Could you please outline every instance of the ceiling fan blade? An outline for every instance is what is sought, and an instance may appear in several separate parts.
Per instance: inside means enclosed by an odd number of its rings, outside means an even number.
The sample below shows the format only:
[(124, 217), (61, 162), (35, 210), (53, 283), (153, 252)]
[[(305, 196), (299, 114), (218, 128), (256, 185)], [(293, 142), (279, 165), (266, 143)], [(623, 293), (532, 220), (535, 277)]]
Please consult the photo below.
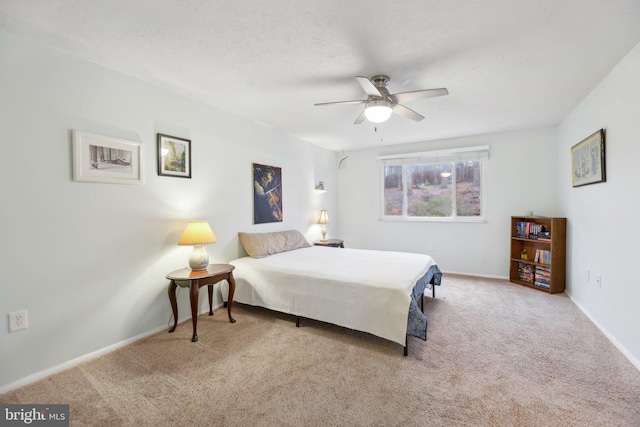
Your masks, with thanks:
[(333, 102), (317, 103), (313, 105), (315, 106), (336, 105), (343, 104), (359, 104), (364, 103), (367, 101), (365, 100), (354, 100), (350, 101), (343, 101)]
[(383, 96), (380, 91), (376, 87), (368, 78), (360, 76), (357, 76), (356, 78), (358, 82), (366, 93), (371, 96), (379, 97), (383, 97)]
[(354, 123), (355, 124), (360, 124), (364, 121), (365, 117), (365, 110), (362, 111), (362, 112), (357, 118)]
[(415, 121), (421, 121), (425, 117), (408, 108), (404, 106), (399, 104), (396, 104), (392, 106), (392, 112)]
[(415, 100), (446, 95), (450, 92), (445, 88), (440, 88), (438, 89), (431, 89), (414, 91), (398, 93), (390, 95), (390, 97), (394, 103), (404, 103), (409, 102)]

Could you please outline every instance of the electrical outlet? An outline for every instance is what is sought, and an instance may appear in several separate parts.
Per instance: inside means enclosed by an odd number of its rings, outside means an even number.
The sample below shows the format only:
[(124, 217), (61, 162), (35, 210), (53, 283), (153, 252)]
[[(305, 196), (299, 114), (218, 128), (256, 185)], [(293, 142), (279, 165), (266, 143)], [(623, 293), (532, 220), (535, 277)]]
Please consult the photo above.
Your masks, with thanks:
[(590, 281), (590, 269), (586, 269), (585, 278), (586, 278), (586, 282), (589, 283)]
[(602, 276), (600, 275), (599, 274), (596, 278), (596, 283), (597, 287), (601, 288), (602, 284)]
[(437, 245), (436, 243), (432, 243), (431, 246), (431, 250), (433, 251), (437, 251)]
[(13, 332), (28, 328), (28, 323), (27, 310), (25, 309), (9, 313), (9, 332)]

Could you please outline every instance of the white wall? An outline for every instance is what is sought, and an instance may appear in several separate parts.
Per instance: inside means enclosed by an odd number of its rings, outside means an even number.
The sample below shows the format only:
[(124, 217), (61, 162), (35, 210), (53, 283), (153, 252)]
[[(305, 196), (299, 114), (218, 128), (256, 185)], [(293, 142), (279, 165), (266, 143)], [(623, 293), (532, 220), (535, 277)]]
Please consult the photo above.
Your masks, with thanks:
[[(0, 31), (0, 124), (2, 144), (0, 231), (2, 261), (0, 273), (0, 392), (67, 362), (127, 340), (165, 328), (170, 319), (166, 274), (185, 266), (191, 249), (175, 245), (189, 219), (208, 219), (219, 241), (207, 248), (212, 262), (226, 262), (240, 255), (237, 231), (261, 232), (299, 228), (311, 241), (320, 237), (320, 226), (315, 224), (321, 207), (337, 212), (337, 154), (256, 123), (250, 122), (134, 79)], [(72, 128), (144, 143), (145, 185), (139, 186), (72, 182), (71, 139)], [(282, 167), (284, 223), (252, 226), (252, 161)], [(156, 132), (192, 139), (192, 179), (158, 177), (156, 169)], [(8, 334), (8, 312), (28, 308), (29, 329)], [(187, 293), (180, 294), (180, 319), (190, 317)], [(318, 196), (313, 187), (322, 179), (329, 192)], [(337, 235), (337, 220), (328, 225), (329, 235)]]
[[(550, 216), (557, 215), (556, 200), (556, 132), (554, 127), (534, 130), (485, 135), (365, 150), (351, 152), (339, 172), (340, 236), (349, 247), (424, 253), (432, 255), (443, 271), (504, 278), (508, 277), (509, 271), (510, 216), (515, 215), (525, 215), (529, 210), (536, 214)], [(484, 171), (486, 219), (484, 223), (432, 222), (393, 222), (380, 220), (380, 202), (381, 194), (380, 167), (376, 161), (376, 156), (413, 152), (474, 146), (490, 145), (490, 153)], [(437, 245), (435, 252), (430, 249), (433, 242)]]
[[(640, 194), (638, 174), (640, 160), (640, 45), (637, 45), (559, 126), (558, 141), (558, 197), (561, 211), (568, 217), (568, 254), (567, 291), (573, 299), (631, 360), (640, 370), (640, 280), (636, 263), (640, 229), (637, 225), (640, 208)], [(601, 128), (606, 130), (606, 182), (572, 189), (570, 147)], [(602, 274), (602, 288), (597, 287), (593, 278)], [(591, 271), (591, 281), (586, 280), (586, 269)]]

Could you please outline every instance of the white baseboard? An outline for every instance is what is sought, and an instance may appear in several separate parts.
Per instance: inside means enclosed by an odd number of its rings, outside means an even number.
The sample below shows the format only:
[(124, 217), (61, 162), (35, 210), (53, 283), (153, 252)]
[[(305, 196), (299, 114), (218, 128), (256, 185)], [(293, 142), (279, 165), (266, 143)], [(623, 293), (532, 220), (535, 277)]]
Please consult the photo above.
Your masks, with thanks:
[(636, 369), (640, 371), (640, 361), (632, 355), (624, 345), (623, 345), (601, 324), (590, 314), (588, 310), (572, 297), (572, 295), (565, 289), (565, 293), (572, 301), (587, 317), (628, 360), (633, 364)]
[[(79, 365), (83, 363), (107, 354), (140, 340), (169, 328), (166, 326), (162, 326), (111, 345), (71, 360), (20, 379), (4, 386), (0, 387), (0, 395), (24, 386), (34, 383), (50, 376)], [(190, 314), (185, 317), (178, 320), (178, 324), (191, 319)], [(207, 305), (199, 314), (209, 313), (209, 309)], [(222, 306), (222, 304), (213, 307), (214, 310)]]
[(446, 279), (446, 274), (457, 275), (465, 276), (478, 277), (492, 279), (510, 280), (508, 276), (490, 275), (481, 274), (465, 272), (443, 271), (443, 275)]

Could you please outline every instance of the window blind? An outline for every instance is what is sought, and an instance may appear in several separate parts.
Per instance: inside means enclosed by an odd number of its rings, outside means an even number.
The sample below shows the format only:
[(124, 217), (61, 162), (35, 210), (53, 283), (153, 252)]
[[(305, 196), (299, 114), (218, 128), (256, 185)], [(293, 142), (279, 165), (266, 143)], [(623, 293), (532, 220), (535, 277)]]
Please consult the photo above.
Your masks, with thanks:
[(449, 162), (469, 161), (478, 160), (487, 160), (489, 157), (489, 145), (454, 149), (431, 151), (410, 153), (382, 156), (376, 158), (380, 165), (391, 166), (395, 165), (410, 164), (440, 163)]

